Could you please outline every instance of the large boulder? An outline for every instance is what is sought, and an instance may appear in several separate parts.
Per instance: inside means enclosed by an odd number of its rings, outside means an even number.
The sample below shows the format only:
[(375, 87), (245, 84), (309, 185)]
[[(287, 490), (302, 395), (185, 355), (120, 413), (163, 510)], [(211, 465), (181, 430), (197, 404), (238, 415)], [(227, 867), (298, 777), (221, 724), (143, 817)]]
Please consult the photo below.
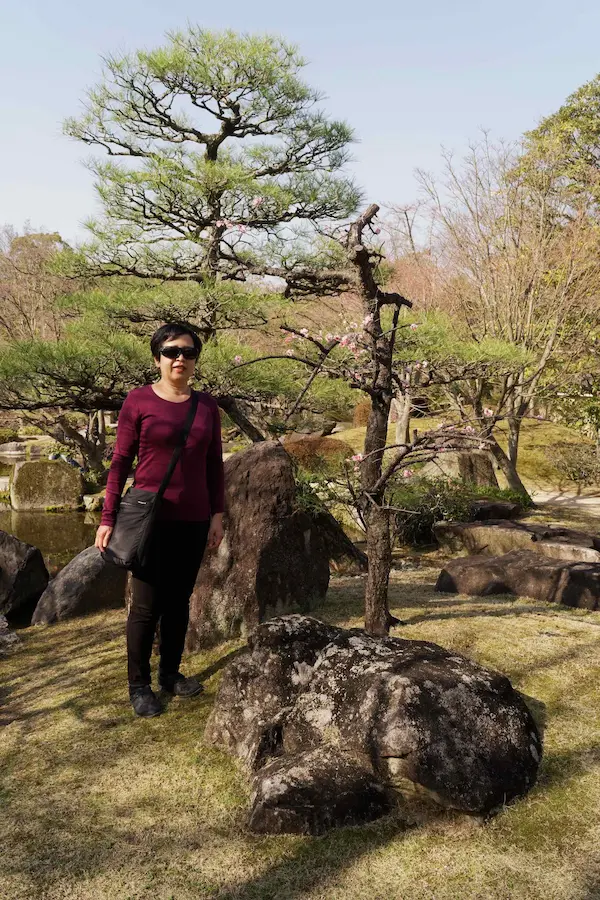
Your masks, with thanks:
[(186, 644), (192, 650), (241, 634), (249, 633), (261, 622), (274, 615), (295, 611), (305, 612), (324, 599), (329, 584), (329, 558), (327, 546), (314, 519), (298, 506), (292, 462), (282, 446), (276, 442), (260, 442), (246, 451), (235, 454), (225, 461), (226, 507), (224, 519), (225, 536), (217, 551), (206, 553), (190, 603), (190, 622)]
[[(310, 830), (313, 820), (315, 831), (344, 819), (344, 812), (329, 822), (318, 804), (341, 810), (325, 786), (319, 798), (318, 786), (330, 766), (337, 772), (332, 789), (336, 795), (348, 794), (353, 816), (366, 807), (375, 815), (373, 797), (383, 798), (379, 812), (385, 811), (385, 790), (399, 779), (420, 787), (441, 804), (466, 812), (486, 814), (527, 791), (535, 781), (542, 750), (540, 738), (530, 712), (507, 678), (437, 645), (421, 641), (371, 637), (359, 629), (334, 628), (309, 617), (294, 615), (275, 619), (258, 626), (244, 651), (226, 667), (205, 733), (206, 741), (237, 756), (256, 775), (250, 824), (260, 830)], [(312, 820), (303, 807), (310, 803), (316, 804)], [(301, 808), (297, 818), (293, 810), (296, 800)]]
[(16, 463), (10, 489), (11, 505), (16, 510), (40, 510), (52, 508), (61, 508), (74, 509), (80, 507), (83, 491), (83, 484), (81, 472), (63, 461), (39, 460)]
[(456, 450), (440, 454), (433, 460), (425, 465), (419, 474), (426, 478), (435, 478), (444, 477), (450, 479), (458, 479), (484, 487), (499, 487), (491, 455), (487, 451), (471, 450)]
[(436, 591), (484, 596), (492, 594), (507, 593), (543, 601), (559, 603), (568, 606), (595, 610), (600, 608), (600, 563), (575, 562), (549, 557), (536, 553), (524, 551), (513, 551), (500, 557), (479, 556), (454, 559), (448, 562), (438, 577)]
[(462, 553), (492, 556), (501, 556), (515, 550), (528, 550), (548, 557), (580, 562), (600, 563), (600, 538), (588, 533), (566, 528), (525, 522), (517, 522), (502, 520), (491, 520), (484, 522), (439, 522), (434, 525), (434, 532), (440, 547), (452, 553)]
[(39, 600), (32, 618), (32, 624), (48, 624), (64, 619), (83, 615), (103, 609), (124, 607), (125, 601), (126, 571), (105, 562), (100, 553), (95, 547), (90, 547), (77, 555), (71, 562), (67, 564), (49, 584)]
[(39, 549), (18, 539), (7, 532), (0, 531), (0, 614), (6, 615), (10, 621), (28, 620), (37, 602), (47, 586), (49, 577), (42, 555)]

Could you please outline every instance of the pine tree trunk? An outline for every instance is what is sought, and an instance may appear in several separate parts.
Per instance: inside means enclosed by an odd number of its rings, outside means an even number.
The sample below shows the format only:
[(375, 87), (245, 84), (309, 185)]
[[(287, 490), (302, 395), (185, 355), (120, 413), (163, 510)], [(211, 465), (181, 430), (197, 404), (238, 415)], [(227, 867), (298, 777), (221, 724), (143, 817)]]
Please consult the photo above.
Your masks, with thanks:
[(491, 442), (490, 447), (490, 451), (498, 463), (503, 473), (506, 478), (510, 489), (519, 493), (530, 499), (529, 494), (519, 476), (515, 466), (501, 447), (494, 438), (490, 438)]
[(520, 417), (512, 416), (508, 418), (509, 433), (508, 436), (508, 457), (513, 467), (516, 470), (518, 455), (518, 450), (522, 420)]

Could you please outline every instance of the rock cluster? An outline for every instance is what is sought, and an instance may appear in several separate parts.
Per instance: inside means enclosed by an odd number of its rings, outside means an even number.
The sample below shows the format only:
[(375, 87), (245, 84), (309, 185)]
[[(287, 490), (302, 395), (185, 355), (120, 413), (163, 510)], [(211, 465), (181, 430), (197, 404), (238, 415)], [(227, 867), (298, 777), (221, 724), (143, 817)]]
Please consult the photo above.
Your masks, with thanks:
[(442, 804), (468, 813), (486, 814), (530, 789), (535, 780), (542, 750), (538, 731), (526, 705), (504, 676), (479, 666), (464, 657), (429, 642), (372, 637), (360, 630), (331, 627), (311, 617), (294, 615), (277, 618), (258, 626), (247, 647), (225, 670), (205, 735), (208, 742), (237, 756), (255, 775), (249, 825), (256, 831), (318, 833), (332, 826), (368, 821), (390, 810), (392, 784), (399, 779), (419, 786)]
[(482, 596), (507, 593), (568, 606), (595, 610), (600, 608), (600, 564), (562, 560), (527, 551), (513, 551), (499, 557), (477, 556), (459, 558), (449, 561), (439, 575), (435, 590), (442, 592)]

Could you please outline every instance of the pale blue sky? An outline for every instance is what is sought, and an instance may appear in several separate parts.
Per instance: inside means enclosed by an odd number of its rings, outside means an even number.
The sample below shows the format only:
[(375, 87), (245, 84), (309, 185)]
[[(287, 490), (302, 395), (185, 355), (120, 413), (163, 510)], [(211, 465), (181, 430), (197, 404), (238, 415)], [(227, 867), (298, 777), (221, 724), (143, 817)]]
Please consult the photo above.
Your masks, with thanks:
[(355, 147), (353, 168), (370, 202), (409, 202), (415, 194), (414, 168), (437, 169), (440, 144), (461, 151), (483, 126), (496, 136), (512, 139), (557, 107), (571, 91), (600, 72), (600, 5), (594, 0), (476, 2), (472, 0), (384, 0), (357, 3), (347, 0), (252, 0), (205, 3), (186, 0), (103, 0), (92, 4), (83, 0), (4, 0), (0, 5), (0, 223), (57, 230), (71, 242), (82, 235), (80, 224), (95, 208), (91, 177), (81, 163), (88, 150), (61, 135), (61, 121), (77, 112), (85, 88), (98, 81), (101, 54), (159, 44), (165, 31), (193, 22), (207, 27), (278, 33), (297, 43), (310, 62), (304, 77), (327, 94), (326, 108), (332, 116), (346, 119), (355, 129), (360, 142)]

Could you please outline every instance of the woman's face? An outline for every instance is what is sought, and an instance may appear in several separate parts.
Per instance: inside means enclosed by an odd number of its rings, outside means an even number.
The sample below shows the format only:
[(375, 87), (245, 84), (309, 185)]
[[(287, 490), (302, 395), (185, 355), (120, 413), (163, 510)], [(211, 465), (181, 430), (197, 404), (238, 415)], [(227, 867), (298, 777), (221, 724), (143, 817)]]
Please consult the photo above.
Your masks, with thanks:
[[(155, 363), (160, 372), (162, 378), (176, 384), (187, 383), (194, 373), (196, 363), (196, 359), (187, 359), (180, 354), (176, 358), (172, 359), (165, 355), (161, 352)], [(190, 336), (184, 334), (165, 341), (162, 346), (161, 351), (170, 348), (189, 348), (194, 349), (194, 342)]]

